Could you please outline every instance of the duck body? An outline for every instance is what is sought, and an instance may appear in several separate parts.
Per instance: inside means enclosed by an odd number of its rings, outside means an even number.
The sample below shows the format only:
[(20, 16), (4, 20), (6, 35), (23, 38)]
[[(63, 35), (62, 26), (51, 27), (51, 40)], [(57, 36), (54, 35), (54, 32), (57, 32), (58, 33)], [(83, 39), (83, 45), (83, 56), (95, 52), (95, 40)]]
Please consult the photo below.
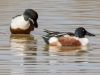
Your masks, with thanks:
[[(90, 36), (96, 36), (95, 35), (88, 32), (84, 28), (80, 27), (76, 29), (75, 33), (73, 33), (73, 35), (70, 35), (70, 34), (63, 34), (61, 35), (62, 32), (60, 34), (55, 34), (55, 32), (54, 33), (52, 32), (51, 34), (50, 33), (47, 33), (47, 35), (42, 36), (45, 42), (48, 44), (53, 45), (53, 46), (87, 46), (89, 42), (89, 40), (87, 38), (84, 37), (86, 34)], [(71, 33), (72, 34), (72, 33)]]
[[(86, 46), (89, 42), (90, 41), (86, 38), (78, 38), (73, 36), (69, 36), (65, 37), (64, 36), (57, 38), (59, 37), (54, 37), (46, 36), (45, 35), (44, 40), (48, 41), (47, 45), (48, 44), (55, 46)], [(47, 39), (48, 37), (49, 39), (49, 40)], [(49, 37), (50, 37), (51, 38), (49, 38)]]
[(30, 34), (30, 32), (34, 30), (34, 26), (36, 29), (38, 26), (37, 21), (36, 23), (38, 16), (38, 15), (34, 10), (30, 9), (26, 9), (24, 13), (21, 15), (16, 16), (12, 18), (10, 29), (11, 33), (14, 34)]

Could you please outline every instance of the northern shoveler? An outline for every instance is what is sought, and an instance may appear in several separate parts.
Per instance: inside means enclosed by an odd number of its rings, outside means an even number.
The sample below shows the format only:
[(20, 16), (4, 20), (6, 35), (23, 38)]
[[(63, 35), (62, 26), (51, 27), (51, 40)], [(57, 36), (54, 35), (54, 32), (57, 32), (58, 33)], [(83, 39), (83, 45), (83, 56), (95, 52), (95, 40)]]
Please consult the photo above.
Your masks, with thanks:
[(85, 39), (85, 35), (92, 36), (96, 36), (94, 34), (90, 33), (89, 32), (84, 29), (86, 28), (80, 27), (76, 29), (75, 32), (76, 33), (72, 33), (68, 32), (69, 33), (65, 32), (60, 32), (45, 30), (44, 32), (48, 33), (47, 34), (42, 36), (45, 42), (48, 44), (55, 46), (86, 46), (89, 42), (89, 41), (86, 37)]
[(10, 29), (11, 33), (14, 34), (30, 34), (31, 31), (34, 30), (34, 26), (36, 29), (38, 26), (37, 22), (38, 16), (37, 12), (31, 9), (26, 9), (22, 15), (18, 15), (12, 18)]

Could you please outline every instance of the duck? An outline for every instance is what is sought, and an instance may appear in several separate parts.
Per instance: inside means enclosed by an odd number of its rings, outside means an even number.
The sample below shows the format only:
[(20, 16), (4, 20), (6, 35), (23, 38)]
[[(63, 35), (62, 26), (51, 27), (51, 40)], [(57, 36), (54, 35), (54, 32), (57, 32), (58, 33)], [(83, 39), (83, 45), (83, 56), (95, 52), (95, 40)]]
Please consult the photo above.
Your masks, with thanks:
[(12, 18), (10, 28), (11, 33), (14, 34), (31, 34), (29, 33), (35, 29), (33, 28), (38, 28), (38, 22), (37, 24), (38, 14), (35, 10), (31, 9), (25, 9), (24, 13), (22, 15), (18, 15)]
[(85, 35), (91, 36), (95, 36), (95, 35), (89, 32), (84, 28), (82, 27), (78, 27), (75, 31), (74, 33), (70, 32), (60, 32), (52, 31), (44, 29), (44, 32), (48, 33), (46, 35), (42, 35), (43, 40), (44, 38), (45, 43), (53, 46), (86, 46), (90, 43), (89, 42), (88, 38), (85, 37)]

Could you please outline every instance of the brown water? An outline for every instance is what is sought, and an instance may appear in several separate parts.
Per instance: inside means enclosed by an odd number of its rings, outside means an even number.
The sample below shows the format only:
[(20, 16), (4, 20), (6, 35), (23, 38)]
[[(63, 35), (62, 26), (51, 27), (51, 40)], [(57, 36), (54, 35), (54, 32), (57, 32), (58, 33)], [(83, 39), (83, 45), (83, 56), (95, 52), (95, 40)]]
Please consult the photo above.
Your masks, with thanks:
[[(38, 75), (51, 74), (49, 75), (56, 74), (60, 75), (71, 74), (76, 74), (80, 75), (80, 73), (88, 74), (92, 73), (96, 75), (96, 74), (100, 73), (100, 25), (100, 1), (98, 0), (0, 0), (0, 75)], [(70, 47), (58, 47), (50, 46), (46, 45), (42, 38), (41, 37), (42, 34), (45, 34), (42, 29), (46, 29), (58, 31), (65, 31), (74, 32), (74, 30), (78, 27), (83, 27), (85, 28), (92, 33), (93, 33), (97, 36), (93, 37), (88, 37), (90, 41), (90, 42), (89, 46), (84, 48)], [(11, 18), (15, 16), (15, 15), (22, 14), (26, 8), (30, 8), (33, 9), (38, 12), (39, 16), (38, 20), (39, 28), (34, 30), (31, 34), (32, 35), (11, 35), (9, 28), (11, 20)]]

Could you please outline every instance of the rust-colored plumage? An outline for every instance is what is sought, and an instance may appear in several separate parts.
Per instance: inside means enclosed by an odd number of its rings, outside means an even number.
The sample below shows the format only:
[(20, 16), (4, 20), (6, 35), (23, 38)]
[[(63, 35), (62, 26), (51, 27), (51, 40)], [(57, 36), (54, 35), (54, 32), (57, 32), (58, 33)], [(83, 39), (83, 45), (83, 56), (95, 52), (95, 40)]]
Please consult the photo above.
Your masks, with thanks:
[(76, 38), (70, 37), (62, 37), (57, 40), (63, 45), (61, 46), (81, 46), (81, 45), (80, 41), (75, 39)]

